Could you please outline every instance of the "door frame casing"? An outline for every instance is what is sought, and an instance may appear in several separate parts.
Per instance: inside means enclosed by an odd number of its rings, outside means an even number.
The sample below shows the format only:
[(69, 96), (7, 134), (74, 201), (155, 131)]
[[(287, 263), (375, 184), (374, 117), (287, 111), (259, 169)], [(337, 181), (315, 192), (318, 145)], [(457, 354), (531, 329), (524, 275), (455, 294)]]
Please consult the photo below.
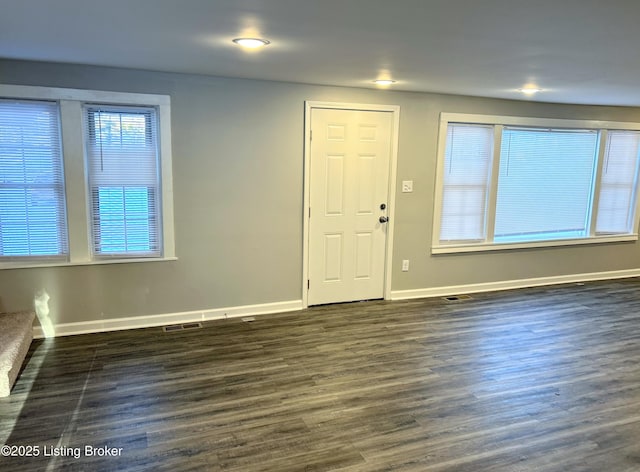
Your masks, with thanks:
[(391, 298), (391, 285), (393, 250), (393, 240), (395, 219), (394, 215), (396, 195), (396, 181), (399, 129), (400, 105), (386, 105), (314, 101), (305, 101), (304, 130), (304, 179), (303, 186), (304, 190), (303, 203), (303, 253), (302, 288), (302, 305), (304, 309), (308, 307), (309, 253), (309, 224), (310, 190), (311, 177), (310, 173), (311, 145), (311, 109), (332, 109), (354, 111), (369, 111), (388, 112), (392, 113), (392, 128), (388, 190), (389, 194), (389, 200), (387, 204), (389, 220), (387, 228), (387, 235), (385, 243), (384, 288), (384, 300)]

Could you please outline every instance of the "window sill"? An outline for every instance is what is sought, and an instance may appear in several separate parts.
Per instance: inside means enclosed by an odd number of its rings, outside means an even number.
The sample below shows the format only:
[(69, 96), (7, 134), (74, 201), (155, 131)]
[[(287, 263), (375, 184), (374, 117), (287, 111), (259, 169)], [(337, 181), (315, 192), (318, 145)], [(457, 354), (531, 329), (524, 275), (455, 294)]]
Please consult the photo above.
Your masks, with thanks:
[(441, 254), (464, 253), (491, 251), (497, 251), (517, 249), (572, 246), (590, 244), (610, 243), (638, 241), (638, 234), (625, 234), (627, 235), (605, 236), (598, 236), (587, 238), (580, 238), (540, 241), (527, 242), (495, 243), (482, 243), (460, 244), (442, 245), (432, 246), (431, 251), (432, 254)]
[(176, 257), (161, 257), (159, 258), (142, 258), (120, 259), (103, 259), (87, 261), (62, 261), (38, 262), (28, 263), (16, 261), (17, 262), (10, 262), (0, 263), (0, 270), (9, 269), (43, 268), (54, 267), (85, 266), (99, 265), (116, 264), (141, 263), (175, 261), (179, 259)]

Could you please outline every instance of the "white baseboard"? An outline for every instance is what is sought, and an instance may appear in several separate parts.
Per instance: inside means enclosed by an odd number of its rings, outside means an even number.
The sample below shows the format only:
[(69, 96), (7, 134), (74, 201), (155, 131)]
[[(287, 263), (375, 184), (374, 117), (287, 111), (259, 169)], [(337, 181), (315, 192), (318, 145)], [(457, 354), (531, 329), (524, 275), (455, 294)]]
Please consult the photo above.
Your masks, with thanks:
[[(131, 317), (125, 317), (52, 325), (46, 331), (40, 326), (34, 326), (34, 338), (52, 337), (152, 327), (174, 324), (261, 315), (302, 310), (303, 306), (302, 299), (280, 302), (220, 308), (183, 312)], [(624, 278), (640, 277), (640, 269), (627, 270), (545, 277), (472, 284), (392, 291), (390, 300), (399, 300), (435, 297), (523, 288), (540, 286)]]
[(613, 279), (639, 277), (640, 275), (640, 269), (625, 270), (591, 273), (574, 274), (568, 275), (524, 279), (472, 284), (407, 290), (391, 291), (391, 300), (399, 300), (420, 298), (439, 297), (463, 294), (505, 290), (540, 286)]
[(301, 310), (303, 306), (301, 300), (230, 307), (193, 311), (142, 316), (116, 318), (52, 325), (45, 330), (40, 326), (34, 326), (34, 338), (54, 337), (121, 330), (152, 327), (183, 323), (252, 316)]

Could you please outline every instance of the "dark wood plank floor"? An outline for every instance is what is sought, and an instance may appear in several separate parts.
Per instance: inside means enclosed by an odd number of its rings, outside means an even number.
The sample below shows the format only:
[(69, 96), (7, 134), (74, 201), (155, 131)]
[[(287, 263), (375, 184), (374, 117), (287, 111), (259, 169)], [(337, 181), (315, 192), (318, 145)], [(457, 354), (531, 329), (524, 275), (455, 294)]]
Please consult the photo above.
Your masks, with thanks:
[[(0, 444), (40, 446), (40, 457), (0, 457), (1, 471), (296, 471), (609, 471), (640, 471), (640, 280), (630, 279), (476, 295), (470, 300), (452, 303), (437, 299), (394, 302), (369, 302), (313, 308), (302, 312), (258, 317), (252, 322), (230, 320), (205, 323), (204, 329), (167, 334), (157, 328), (34, 341), (26, 367), (9, 398), (0, 399)], [(86, 457), (84, 446), (122, 448), (119, 457)], [(70, 451), (82, 448), (81, 458), (44, 456), (45, 448)]]

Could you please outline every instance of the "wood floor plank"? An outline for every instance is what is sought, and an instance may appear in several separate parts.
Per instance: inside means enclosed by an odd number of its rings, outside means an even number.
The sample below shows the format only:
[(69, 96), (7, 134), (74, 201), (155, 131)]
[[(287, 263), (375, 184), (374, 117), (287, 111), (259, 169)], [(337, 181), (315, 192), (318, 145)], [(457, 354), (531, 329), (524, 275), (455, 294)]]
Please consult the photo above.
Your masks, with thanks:
[[(81, 452), (80, 456), (0, 457), (0, 471), (211, 471), (215, 472), (324, 471), (372, 472), (383, 471), (591, 472), (640, 470), (640, 279), (627, 279), (479, 294), (458, 302), (435, 299), (366, 302), (315, 307), (299, 312), (261, 316), (250, 322), (235, 319), (207, 322), (202, 329), (170, 333), (154, 328), (34, 341), (24, 369), (10, 397), (0, 399), (0, 443)], [(84, 446), (122, 448), (117, 456), (85, 455)]]

